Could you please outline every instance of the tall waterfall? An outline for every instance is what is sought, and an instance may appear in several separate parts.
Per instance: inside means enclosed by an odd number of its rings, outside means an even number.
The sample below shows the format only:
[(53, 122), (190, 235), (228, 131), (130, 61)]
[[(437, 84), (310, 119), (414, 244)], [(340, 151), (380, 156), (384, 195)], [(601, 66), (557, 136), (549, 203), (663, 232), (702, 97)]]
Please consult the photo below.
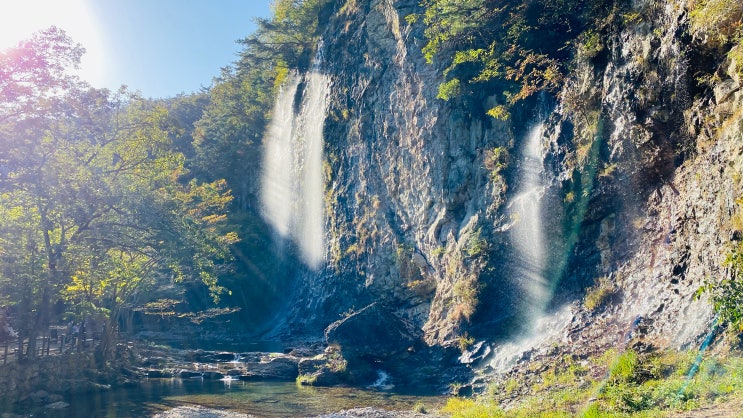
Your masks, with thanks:
[(541, 120), (529, 129), (521, 154), (523, 159), (520, 168), (520, 181), (517, 194), (510, 203), (510, 214), (513, 224), (511, 231), (511, 239), (516, 250), (514, 256), (518, 279), (525, 297), (525, 308), (530, 311), (530, 316), (539, 314), (549, 301), (550, 296), (550, 286), (545, 277), (546, 249), (543, 225), (542, 200), (545, 190), (541, 140), (544, 133), (544, 124)]
[[(547, 231), (554, 229), (549, 227), (549, 222), (545, 222), (545, 214), (547, 183), (543, 159), (542, 141), (545, 131), (544, 113), (537, 118), (536, 123), (528, 130), (519, 153), (521, 160), (519, 168), (519, 180), (516, 186), (516, 194), (509, 203), (508, 208), (511, 220), (510, 237), (514, 250), (510, 261), (511, 273), (519, 284), (522, 296), (518, 309), (525, 326), (523, 334), (512, 340), (495, 347), (489, 364), (495, 371), (502, 372), (507, 370), (512, 366), (528, 351), (545, 343), (555, 336), (563, 332), (572, 317), (571, 309), (566, 306), (548, 315), (545, 312), (552, 296), (552, 288), (548, 271), (554, 271), (554, 266), (549, 265), (549, 251), (546, 239)], [(553, 239), (561, 239), (558, 237), (549, 237)]]
[[(313, 269), (319, 268), (324, 258), (324, 189), (322, 168), (323, 156), (323, 130), (330, 85), (329, 78), (313, 70), (303, 78), (295, 73), (290, 75), (279, 93), (274, 106), (273, 115), (264, 142), (264, 159), (262, 185), (262, 200), (264, 217), (283, 239), (291, 239), (298, 246), (303, 261)], [(304, 84), (299, 112), (295, 111), (295, 100), (300, 84)]]

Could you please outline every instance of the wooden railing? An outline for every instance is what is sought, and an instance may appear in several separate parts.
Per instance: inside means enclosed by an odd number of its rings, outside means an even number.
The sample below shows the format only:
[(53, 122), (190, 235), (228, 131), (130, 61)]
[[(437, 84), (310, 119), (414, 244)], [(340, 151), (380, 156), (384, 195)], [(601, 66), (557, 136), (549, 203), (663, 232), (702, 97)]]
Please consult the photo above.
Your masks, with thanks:
[[(83, 338), (82, 334), (76, 335), (67, 335), (52, 327), (46, 336), (38, 337), (36, 341), (36, 352), (34, 353), (36, 357), (55, 355), (78, 351), (86, 351), (94, 348), (98, 341), (96, 338), (87, 338), (95, 335), (90, 335)], [(0, 341), (0, 348), (2, 355), (2, 365), (6, 364), (11, 361), (18, 360), (19, 349), (21, 353), (27, 353), (29, 340), (25, 339), (21, 342), (17, 338)]]

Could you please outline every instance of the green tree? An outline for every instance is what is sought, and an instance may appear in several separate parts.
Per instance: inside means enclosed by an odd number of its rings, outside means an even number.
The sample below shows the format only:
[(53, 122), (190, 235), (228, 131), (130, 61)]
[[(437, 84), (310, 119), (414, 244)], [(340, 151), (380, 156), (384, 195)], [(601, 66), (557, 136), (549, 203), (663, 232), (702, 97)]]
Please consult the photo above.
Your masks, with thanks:
[(258, 28), (252, 35), (240, 41), (245, 47), (240, 59), (242, 63), (250, 62), (252, 66), (262, 62), (273, 66), (303, 70), (308, 69), (324, 22), (328, 17), (334, 2), (327, 0), (276, 0), (273, 4), (274, 13), (271, 19), (260, 19), (256, 21)]
[(424, 32), (427, 41), (422, 50), (427, 61), (441, 66), (446, 80), (439, 89), (439, 98), (446, 100), (480, 94), (497, 96), (500, 103), (486, 113), (498, 119), (508, 119), (510, 107), (539, 91), (556, 91), (560, 88), (578, 37), (589, 27), (602, 26), (619, 2), (609, 1), (587, 2), (576, 0), (539, 0), (526, 2), (514, 0), (499, 1), (489, 0), (422, 0)]
[[(136, 301), (145, 302), (147, 286), (165, 286), (188, 281), (201, 281), (216, 299), (223, 290), (216, 281), (222, 271), (230, 267), (229, 246), (237, 240), (236, 235), (222, 229), (231, 197), (224, 181), (205, 183), (181, 181), (186, 173), (183, 155), (172, 150), (171, 139), (164, 129), (166, 110), (123, 90), (116, 93), (91, 88), (62, 70), (75, 66), (79, 59), (79, 50), (64, 33), (53, 28), (32, 38), (33, 44), (5, 52), (0, 58), (3, 73), (23, 87), (24, 94), (4, 96), (0, 125), (0, 212), (4, 224), (0, 231), (0, 272), (3, 284), (0, 293), (15, 304), (21, 336), (29, 338), (28, 356), (34, 355), (36, 338), (51, 322), (53, 304), (62, 296), (82, 315), (100, 314), (106, 326), (103, 354), (109, 354), (121, 308)], [(45, 58), (22, 65), (15, 60), (28, 55)]]

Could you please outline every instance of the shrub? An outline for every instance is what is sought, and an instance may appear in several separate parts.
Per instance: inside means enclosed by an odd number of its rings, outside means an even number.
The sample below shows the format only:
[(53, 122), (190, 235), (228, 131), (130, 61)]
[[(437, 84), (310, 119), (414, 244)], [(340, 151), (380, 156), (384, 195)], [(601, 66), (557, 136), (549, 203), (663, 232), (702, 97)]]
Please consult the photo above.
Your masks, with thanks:
[(455, 282), (453, 289), (453, 295), (457, 300), (457, 304), (454, 309), (454, 316), (457, 317), (461, 316), (468, 320), (474, 313), (479, 301), (479, 287), (474, 280), (466, 279)]
[(584, 308), (589, 311), (593, 311), (601, 307), (616, 295), (617, 290), (613, 282), (605, 276), (600, 278), (599, 278), (595, 284), (587, 290), (583, 303)]
[(482, 236), (482, 229), (478, 229), (471, 234), (470, 234), (463, 252), (469, 257), (474, 257), (482, 254), (486, 251), (488, 247), (488, 243)]
[(435, 257), (440, 257), (446, 253), (446, 247), (442, 246), (440, 246), (436, 248), (430, 253)]
[(637, 369), (638, 363), (638, 356), (636, 352), (632, 350), (628, 350), (617, 357), (612, 366), (610, 372), (610, 378), (616, 382), (625, 382), (632, 381)]
[(466, 332), (464, 335), (458, 337), (458, 346), (461, 352), (465, 352), (466, 351), (473, 345), (475, 341), (474, 337), (469, 336)]
[(461, 89), (460, 79), (454, 78), (439, 85), (438, 93), (437, 98), (447, 101), (455, 97), (459, 96)]
[(735, 72), (739, 78), (743, 79), (743, 34), (741, 34), (738, 41), (737, 45), (731, 49), (728, 53), (728, 57), (733, 65), (734, 63)]
[(317, 375), (300, 374), (296, 379), (296, 384), (300, 386), (312, 386), (316, 383), (317, 379)]
[(713, 46), (724, 44), (730, 41), (740, 34), (741, 21), (743, 20), (743, 3), (738, 0), (697, 0), (690, 13), (691, 28), (695, 36), (702, 38)]
[(417, 402), (413, 407), (413, 412), (416, 413), (420, 414), (424, 414), (428, 413), (427, 409), (423, 403), (421, 402)]
[(502, 105), (498, 105), (485, 112), (490, 116), (498, 120), (506, 121), (510, 119), (511, 115), (509, 110), (507, 106)]
[(600, 34), (592, 30), (588, 30), (581, 37), (580, 50), (585, 57), (589, 58), (593, 58), (603, 51), (605, 47), (601, 38)]
[(504, 169), (508, 166), (509, 154), (507, 148), (503, 147), (494, 147), (496, 148), (489, 149), (485, 151), (484, 162), (484, 166), (487, 170), (491, 171), (493, 175), (497, 175)]

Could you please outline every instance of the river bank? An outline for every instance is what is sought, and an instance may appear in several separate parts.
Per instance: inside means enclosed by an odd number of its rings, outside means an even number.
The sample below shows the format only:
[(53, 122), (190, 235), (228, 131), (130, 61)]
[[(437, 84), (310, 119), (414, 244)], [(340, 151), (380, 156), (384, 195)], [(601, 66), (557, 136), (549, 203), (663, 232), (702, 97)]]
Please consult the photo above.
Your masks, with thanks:
[[(165, 412), (182, 404), (209, 405), (216, 402), (215, 406), (238, 411), (251, 411), (267, 407), (260, 416), (266, 416), (274, 410), (293, 414), (303, 410), (303, 417), (362, 407), (375, 407), (374, 416), (408, 416), (388, 412), (389, 408), (411, 411), (419, 398), (432, 398), (431, 393), (399, 395), (391, 392), (397, 389), (389, 376), (380, 370), (370, 384), (361, 384), (356, 373), (350, 369), (337, 346), (308, 345), (285, 352), (242, 352), (175, 349), (167, 346), (123, 344), (118, 347), (116, 360), (101, 366), (92, 353), (63, 354), (12, 363), (0, 368), (0, 379), (7, 383), (0, 389), (0, 410), (20, 416), (39, 415), (61, 417), (76, 416), (74, 411), (91, 403), (98, 405), (130, 398), (130, 408), (139, 408), (139, 404), (162, 405), (162, 410), (157, 408), (141, 411), (148, 416)], [(302, 398), (293, 405), (283, 409), (276, 406), (285, 399)], [(262, 398), (252, 399), (253, 394), (265, 394)], [(315, 398), (326, 399), (321, 406)], [(437, 403), (441, 404), (444, 399), (439, 397)], [(220, 397), (215, 402), (210, 396)], [(341, 402), (335, 399), (349, 398)]]

